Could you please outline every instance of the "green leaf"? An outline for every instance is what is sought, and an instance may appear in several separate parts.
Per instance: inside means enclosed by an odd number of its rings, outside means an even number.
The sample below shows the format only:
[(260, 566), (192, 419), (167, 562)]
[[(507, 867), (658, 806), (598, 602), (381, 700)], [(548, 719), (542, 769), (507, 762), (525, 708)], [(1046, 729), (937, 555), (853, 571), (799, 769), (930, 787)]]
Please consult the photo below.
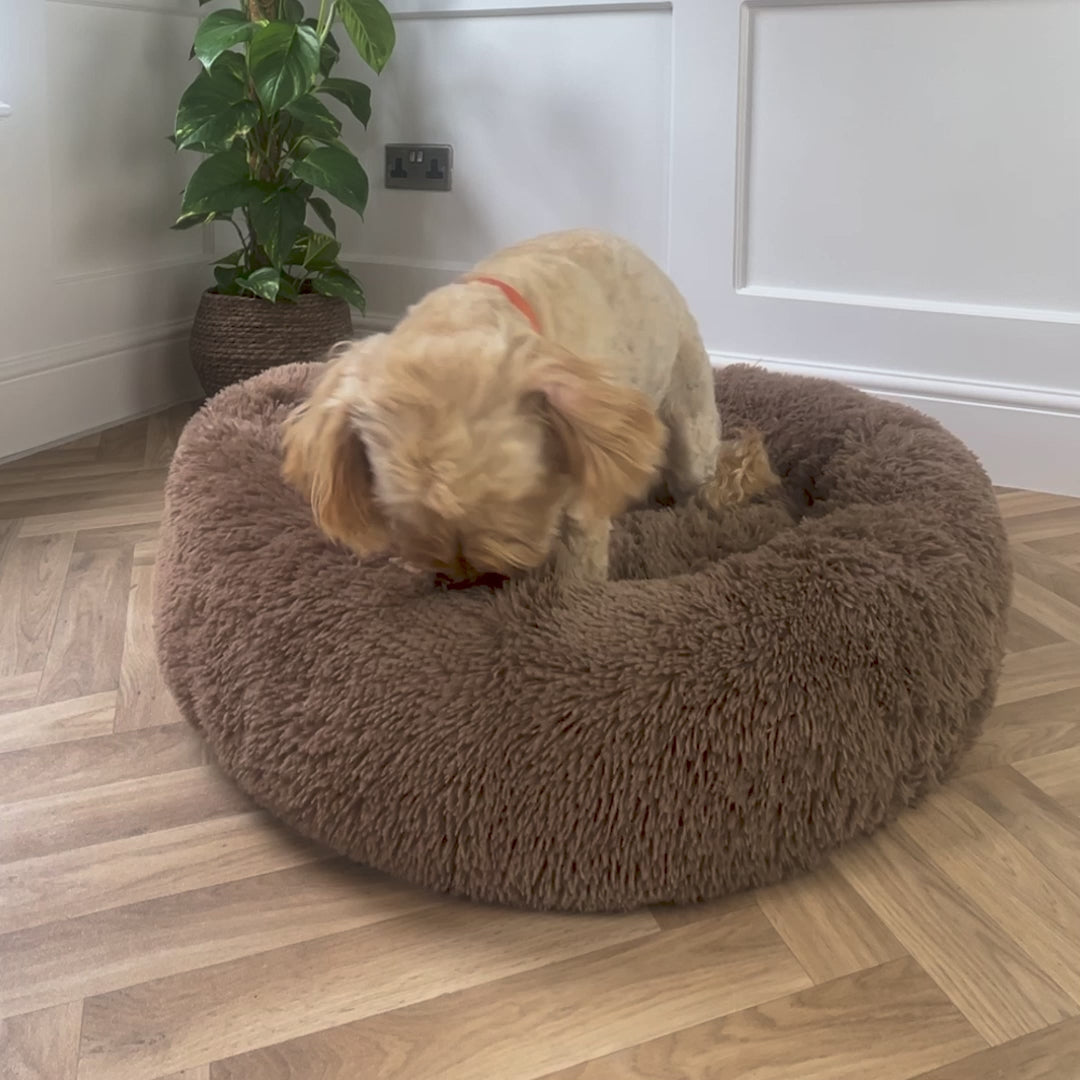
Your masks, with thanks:
[(268, 113), (277, 112), (309, 90), (318, 71), (320, 46), (318, 37), (312, 28), (280, 22), (272, 22), (260, 28), (252, 38), (248, 51), (248, 68), (259, 97)]
[(317, 89), (319, 93), (328, 94), (346, 105), (356, 118), (366, 127), (371, 117), (371, 92), (368, 86), (356, 80), (345, 78), (326, 78)]
[(300, 241), (298, 248), (299, 262), (306, 268), (312, 270), (328, 270), (335, 266), (337, 257), (341, 249), (341, 244), (333, 237), (320, 233), (312, 232)]
[(322, 295), (334, 297), (342, 297), (363, 313), (366, 307), (366, 301), (361, 286), (349, 272), (341, 268), (335, 268), (310, 279), (313, 288)]
[(182, 204), (182, 214), (210, 212), (228, 212), (247, 201), (257, 190), (249, 177), (246, 156), (242, 148), (217, 153), (204, 160), (193, 173), (185, 192)]
[(328, 31), (325, 39), (322, 44), (320, 55), (320, 73), (326, 77), (340, 58), (341, 52), (340, 47), (332, 32)]
[(281, 288), (281, 273), (275, 268), (267, 267), (256, 270), (246, 277), (238, 277), (235, 282), (244, 289), (251, 292), (259, 297), (272, 302), (276, 299)]
[(186, 149), (196, 149), (208, 153), (227, 149), (232, 146), (236, 139), (246, 136), (257, 123), (260, 115), (259, 105), (252, 101), (243, 101), (229, 108), (208, 122), (202, 129), (199, 137), (189, 142), (185, 140), (181, 148)]
[(336, 223), (329, 205), (323, 198), (316, 196), (308, 197), (308, 202), (312, 209), (320, 220), (327, 228), (331, 235), (336, 236)]
[[(340, 47), (332, 32), (328, 30), (320, 48), (320, 58), (319, 71), (322, 76), (326, 76), (340, 58)], [(314, 18), (303, 19), (303, 25), (308, 26), (317, 31), (318, 27), (318, 20)]]
[(362, 217), (368, 196), (368, 178), (359, 162), (349, 151), (334, 146), (321, 146), (311, 151), (303, 160), (294, 163), (293, 171), (296, 176), (326, 191), (345, 205), (354, 210)]
[(234, 267), (240, 264), (245, 254), (245, 249), (240, 248), (216, 260), (214, 265), (230, 267)]
[(174, 230), (182, 231), (208, 222), (214, 219), (217, 215), (213, 212), (196, 212), (194, 213), (182, 213), (170, 228)]
[(303, 3), (299, 0), (282, 0), (279, 10), (279, 17), (287, 22), (297, 24), (305, 21), (305, 12)]
[(258, 243), (265, 251), (274, 266), (279, 267), (292, 248), (303, 226), (306, 210), (305, 201), (299, 194), (287, 188), (260, 185), (262, 196), (248, 205), (248, 215)]
[[(182, 95), (177, 110), (174, 139), (177, 149), (204, 149), (209, 152), (227, 149), (236, 138), (247, 134), (259, 119), (259, 105), (248, 99), (241, 60), (232, 53), (221, 54), (211, 72), (202, 71)], [(241, 61), (239, 71), (235, 61)]]
[(280, 286), (277, 299), (294, 302), (299, 299), (299, 294), (297, 283), (287, 273), (283, 272), (280, 278)]
[(237, 295), (241, 292), (238, 283), (240, 270), (234, 267), (218, 265), (213, 268), (217, 292), (226, 295)]
[(209, 71), (217, 57), (235, 45), (248, 40), (258, 28), (259, 24), (248, 20), (242, 11), (231, 9), (227, 9), (213, 12), (200, 24), (195, 34), (193, 51), (205, 68)]
[(377, 72), (382, 71), (394, 48), (396, 37), (394, 25), (391, 16), (380, 0), (338, 0), (338, 11), (345, 29), (361, 57)]
[(221, 74), (227, 74), (244, 86), (246, 92), (247, 80), (247, 67), (245, 58), (241, 54), (229, 51), (221, 54), (213, 67), (216, 75), (221, 68)]
[(291, 147), (291, 153), (294, 163), (307, 157), (321, 145), (326, 146), (332, 146), (352, 157), (351, 151), (346, 143), (340, 138), (331, 139), (327, 138), (316, 140), (306, 135), (302, 135)]
[(305, 94), (286, 106), (286, 111), (301, 123), (304, 134), (318, 140), (332, 141), (337, 139), (341, 131), (341, 122), (312, 94)]

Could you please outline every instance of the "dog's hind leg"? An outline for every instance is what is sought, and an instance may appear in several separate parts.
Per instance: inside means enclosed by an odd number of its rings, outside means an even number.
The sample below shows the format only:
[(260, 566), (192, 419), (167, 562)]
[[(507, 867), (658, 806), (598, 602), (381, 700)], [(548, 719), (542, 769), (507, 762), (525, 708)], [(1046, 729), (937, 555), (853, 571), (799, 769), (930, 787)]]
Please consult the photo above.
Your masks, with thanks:
[(611, 528), (610, 519), (583, 520), (569, 514), (563, 521), (561, 543), (557, 548), (555, 562), (557, 571), (562, 576), (593, 582), (608, 580), (609, 541)]
[(736, 439), (721, 440), (721, 421), (715, 402), (714, 377), (711, 363), (697, 328), (691, 324), (682, 335), (669, 392), (661, 408), (661, 417), (670, 430), (667, 470), (668, 487), (676, 498), (686, 498), (698, 491), (709, 505), (717, 507), (739, 503), (780, 483), (769, 463), (764, 445), (757, 431), (740, 432)]
[(707, 489), (716, 472), (721, 438), (721, 423), (715, 402), (713, 371), (709, 358), (697, 329), (689, 318), (681, 337), (668, 390), (659, 408), (659, 414), (669, 431), (665, 478), (672, 495), (678, 499), (685, 499), (702, 489)]

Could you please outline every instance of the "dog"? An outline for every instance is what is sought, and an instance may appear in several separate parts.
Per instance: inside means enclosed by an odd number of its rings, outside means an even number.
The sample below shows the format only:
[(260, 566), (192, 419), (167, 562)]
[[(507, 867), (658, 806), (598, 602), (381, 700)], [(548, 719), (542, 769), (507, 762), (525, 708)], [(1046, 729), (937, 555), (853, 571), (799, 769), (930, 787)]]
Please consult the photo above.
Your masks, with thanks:
[(485, 259), (461, 281), (436, 289), (415, 304), (392, 331), (340, 346), (307, 401), (288, 419), (284, 432), (283, 477), (307, 496), (320, 529), (362, 557), (388, 552), (415, 570), (433, 571), (455, 582), (520, 575), (553, 561), (559, 573), (591, 581), (607, 579), (610, 520), (662, 482), (676, 499), (700, 495), (715, 506), (740, 500), (777, 482), (758, 437), (722, 445), (712, 368), (694, 319), (676, 286), (642, 251), (623, 239), (587, 229), (535, 237)]

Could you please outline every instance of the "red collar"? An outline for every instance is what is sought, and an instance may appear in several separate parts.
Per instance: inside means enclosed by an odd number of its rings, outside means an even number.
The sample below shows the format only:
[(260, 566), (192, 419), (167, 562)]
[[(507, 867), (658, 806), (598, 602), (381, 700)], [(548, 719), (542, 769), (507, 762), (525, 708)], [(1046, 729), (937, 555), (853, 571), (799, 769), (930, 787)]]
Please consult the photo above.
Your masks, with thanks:
[(525, 316), (534, 331), (541, 333), (539, 321), (532, 307), (519, 291), (509, 284), (497, 278), (480, 275), (470, 275), (465, 279), (466, 283), (479, 283), (497, 287), (515, 308)]

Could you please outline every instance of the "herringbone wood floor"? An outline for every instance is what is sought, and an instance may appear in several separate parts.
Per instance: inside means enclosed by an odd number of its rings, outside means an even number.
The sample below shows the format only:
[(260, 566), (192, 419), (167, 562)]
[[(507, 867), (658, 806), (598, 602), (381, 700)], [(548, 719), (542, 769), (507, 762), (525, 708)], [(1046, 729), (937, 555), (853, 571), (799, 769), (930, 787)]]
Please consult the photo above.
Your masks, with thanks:
[(177, 714), (158, 677), (151, 644), (150, 599), (163, 474), (186, 410), (178, 409), (0, 468), (0, 1074), (7, 1080), (322, 1080), (526, 1080), (701, 1080), (1078, 1080), (1080, 1076), (1080, 501), (1020, 492), (1001, 494), (1020, 575), (1000, 704), (955, 781), (880, 835), (839, 854), (814, 876), (697, 909), (657, 909), (614, 918), (533, 915), (451, 902), (341, 862), (286, 833), (236, 793)]

